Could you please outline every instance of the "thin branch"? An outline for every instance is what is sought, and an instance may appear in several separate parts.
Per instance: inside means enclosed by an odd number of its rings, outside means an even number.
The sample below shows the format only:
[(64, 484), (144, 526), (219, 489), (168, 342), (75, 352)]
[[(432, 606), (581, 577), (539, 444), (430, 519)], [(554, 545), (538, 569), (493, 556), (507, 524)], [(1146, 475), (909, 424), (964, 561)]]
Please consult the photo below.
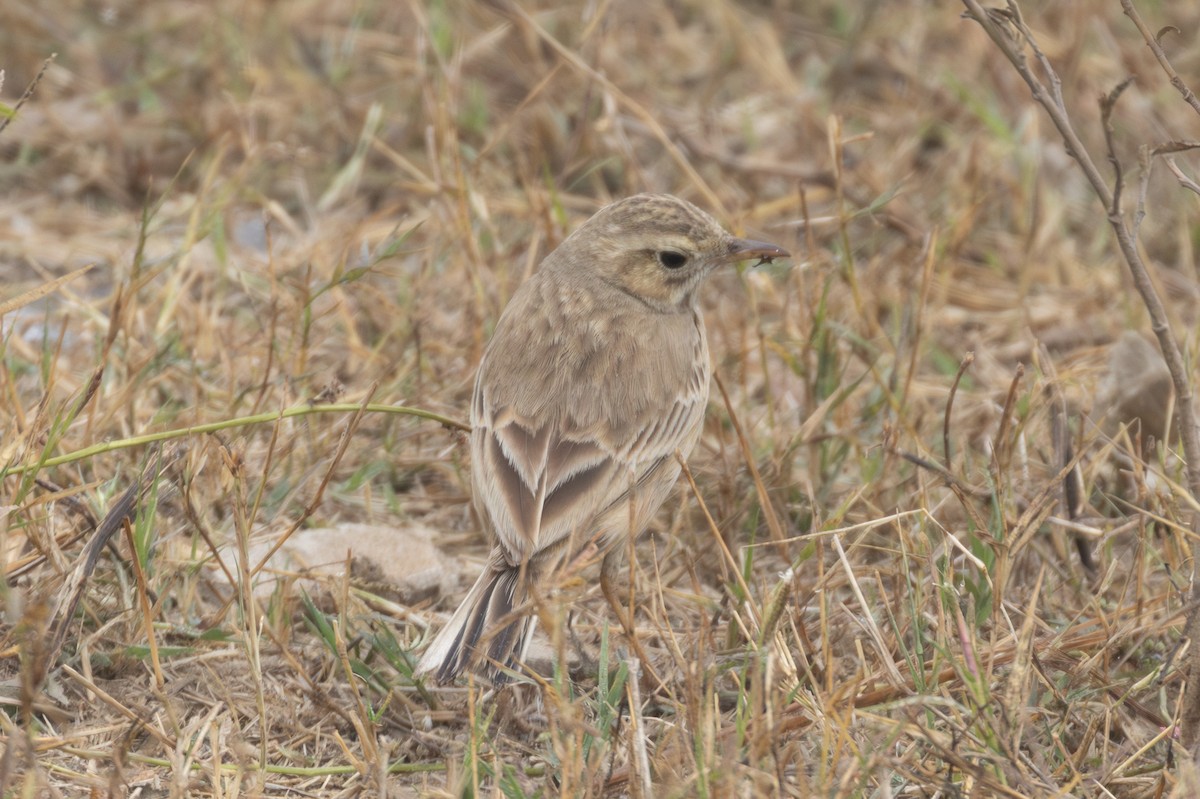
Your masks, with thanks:
[(1124, 12), (1132, 21), (1141, 33), (1145, 41), (1169, 79), (1170, 83), (1179, 91), (1185, 101), (1196, 113), (1200, 115), (1200, 100), (1184, 82), (1173, 68), (1161, 46), (1161, 40), (1164, 34), (1171, 32), (1180, 33), (1179, 29), (1173, 26), (1168, 26), (1160, 30), (1158, 34), (1153, 34), (1142, 19), (1131, 0), (1121, 0), (1121, 5)]
[[(21, 107), (30, 99), (44, 76), (49, 66), (57, 58), (57, 53), (52, 53), (43, 63), (41, 69), (27, 87), (15, 105), (0, 120), (0, 133), (4, 130), (16, 116)], [(3, 76), (0, 72), (0, 84), (3, 84)]]
[[(1038, 46), (1032, 32), (1025, 24), (1016, 3), (1009, 0), (1005, 14), (989, 13), (975, 0), (963, 0), (968, 15), (978, 23), (1013, 66), (1029, 87), (1034, 98), (1045, 110), (1062, 137), (1068, 152), (1079, 165), (1089, 183), (1105, 208), (1107, 216), (1133, 280), (1151, 319), (1151, 327), (1156, 336), (1176, 390), (1177, 404), (1184, 412), (1179, 414), (1179, 427), (1187, 469), (1189, 490), (1194, 497), (1200, 497), (1200, 434), (1193, 409), (1190, 375), (1170, 323), (1166, 310), (1122, 215), (1114, 212), (1114, 192), (1104, 180), (1091, 156), (1074, 130), (1062, 96), (1061, 81), (1049, 60)], [(1051, 89), (1036, 77), (1029, 67), (1022, 44), (1032, 51)], [(1009, 29), (1015, 29), (1019, 36), (1014, 36)]]
[(1114, 135), (1114, 129), (1111, 119), (1112, 113), (1120, 96), (1134, 80), (1134, 76), (1129, 76), (1114, 88), (1109, 94), (1102, 96), (1100, 100), (1101, 116), (1109, 162), (1112, 166), (1114, 171), (1114, 187), (1112, 204), (1108, 210), (1111, 217), (1122, 217), (1123, 213), (1121, 203), (1122, 193), (1124, 185), (1124, 177), (1121, 163), (1116, 153)]
[[(1188, 140), (1173, 140), (1151, 147), (1144, 145), (1139, 148), (1139, 164), (1141, 168), (1138, 201), (1131, 228), (1131, 236), (1136, 246), (1138, 240), (1141, 226), (1146, 214), (1145, 205), (1154, 159), (1159, 156), (1200, 148), (1200, 141)], [(1193, 180), (1182, 173), (1173, 160), (1167, 158), (1168, 166), (1175, 175), (1182, 188), (1194, 191), (1197, 185)]]
[(1166, 158), (1165, 160), (1169, 168), (1175, 176), (1180, 185), (1184, 188), (1200, 195), (1200, 185), (1195, 180), (1184, 174), (1177, 164), (1174, 158)]
[[(1144, 213), (1144, 200), (1154, 153), (1143, 148), (1141, 155), (1145, 169), (1131, 231), (1121, 210), (1120, 199), (1122, 176), (1115, 154), (1109, 117), (1126, 81), (1101, 101), (1108, 152), (1117, 174), (1115, 187), (1108, 187), (1074, 130), (1061, 93), (1061, 81), (1023, 20), (1014, 0), (1008, 0), (1006, 13), (987, 12), (976, 0), (963, 0), (970, 17), (976, 20), (1030, 88), (1033, 98), (1044, 108), (1061, 135), (1070, 155), (1076, 160), (1106, 210), (1106, 214), (1132, 278), (1146, 308), (1176, 391), (1177, 422), (1187, 471), (1190, 500), (1200, 499), (1200, 437), (1193, 401), (1191, 377), (1164, 306), (1135, 241)], [(1187, 664), (1187, 686), (1182, 698), (1179, 722), (1182, 740), (1190, 749), (1200, 741), (1200, 651)], [(1159, 38), (1151, 34), (1130, 0), (1120, 0), (1124, 10), (1140, 31), (1173, 85), (1196, 112), (1200, 114), (1200, 102), (1172, 69), (1159, 43)], [(1200, 612), (1191, 612), (1184, 635), (1191, 640), (1193, 652), (1200, 643)], [(1047, 88), (1029, 69), (1023, 47), (1030, 47), (1051, 88)], [(1192, 512), (1191, 530), (1200, 529), (1200, 514)], [(1193, 599), (1200, 591), (1200, 585), (1193, 580)], [(1191, 559), (1194, 579), (1196, 549), (1194, 545)], [(1183, 174), (1174, 167), (1177, 179)]]

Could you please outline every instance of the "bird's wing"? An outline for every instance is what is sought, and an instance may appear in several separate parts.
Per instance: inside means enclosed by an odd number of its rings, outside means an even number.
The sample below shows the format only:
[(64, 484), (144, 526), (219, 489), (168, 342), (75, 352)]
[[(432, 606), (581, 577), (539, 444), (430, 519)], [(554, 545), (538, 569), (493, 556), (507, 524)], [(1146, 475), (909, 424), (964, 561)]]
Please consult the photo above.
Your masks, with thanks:
[[(612, 507), (628, 501), (649, 477), (662, 475), (665, 461), (673, 461), (677, 450), (687, 454), (696, 441), (707, 398), (707, 360), (697, 365), (698, 372), (665, 407), (646, 409), (635, 420), (623, 419), (585, 429), (576, 428), (569, 413), (542, 414), (538, 422), (522, 416), (512, 407), (491, 404), (485, 394), (488, 388), (477, 384), (472, 416), (473, 479), (478, 507), (492, 526), (499, 543), (515, 565), (574, 535), (580, 544), (596, 533), (596, 519)], [(651, 507), (639, 504), (645, 514), (652, 513), (670, 485), (646, 487), (658, 495)], [(669, 464), (666, 469), (673, 483), (679, 467)], [(639, 515), (629, 523), (639, 527), (647, 521)]]

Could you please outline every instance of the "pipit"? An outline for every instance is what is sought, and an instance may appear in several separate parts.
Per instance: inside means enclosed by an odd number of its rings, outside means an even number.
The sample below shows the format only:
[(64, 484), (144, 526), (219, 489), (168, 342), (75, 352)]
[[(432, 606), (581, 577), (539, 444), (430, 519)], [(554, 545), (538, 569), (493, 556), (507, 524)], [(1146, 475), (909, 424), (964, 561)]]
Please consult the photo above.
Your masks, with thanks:
[(784, 258), (790, 254), (774, 244), (732, 237), (707, 213), (674, 196), (641, 194), (605, 206), (547, 256), (536, 273), (519, 288), (501, 316), (478, 370), (470, 413), (473, 498), (478, 515), (495, 538), (488, 564), (453, 616), (428, 647), (417, 669), (447, 682), (468, 667), (497, 682), (525, 655), (536, 617), (530, 610), (543, 598), (558, 569), (587, 548), (603, 555), (600, 583), (609, 602), (620, 616), (613, 584), (623, 562), (621, 542), (641, 533), (670, 491), (699, 436), (708, 398), (711, 367), (704, 325), (697, 303), (698, 286), (719, 266), (743, 260)]

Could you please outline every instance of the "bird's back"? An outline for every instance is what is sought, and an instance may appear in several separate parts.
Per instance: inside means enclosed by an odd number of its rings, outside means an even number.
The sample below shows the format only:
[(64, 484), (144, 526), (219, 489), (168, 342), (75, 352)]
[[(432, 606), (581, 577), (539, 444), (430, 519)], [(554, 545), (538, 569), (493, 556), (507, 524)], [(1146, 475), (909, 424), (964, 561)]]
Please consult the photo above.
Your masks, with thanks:
[[(543, 270), (518, 289), (499, 322), (478, 373), (472, 407), (473, 484), (477, 508), (514, 561), (524, 559), (570, 535), (586, 537), (595, 531), (596, 518), (654, 470), (668, 488), (679, 472), (673, 456), (678, 449), (685, 457), (695, 444), (707, 401), (710, 365), (703, 325), (696, 309), (662, 314), (611, 286), (568, 281)], [(656, 507), (664, 492), (648, 485), (646, 499)]]

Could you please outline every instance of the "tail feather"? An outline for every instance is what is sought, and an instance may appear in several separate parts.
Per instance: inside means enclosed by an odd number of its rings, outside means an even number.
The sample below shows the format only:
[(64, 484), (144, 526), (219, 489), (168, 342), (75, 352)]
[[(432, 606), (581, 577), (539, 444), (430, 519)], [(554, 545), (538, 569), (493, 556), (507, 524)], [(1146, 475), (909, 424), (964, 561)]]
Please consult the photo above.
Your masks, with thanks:
[(514, 615), (514, 610), (522, 611), (527, 599), (527, 574), (519, 567), (493, 561), (480, 576), (451, 618), (426, 649), (416, 669), (417, 675), (433, 673), (439, 682), (449, 682), (465, 670), (475, 670), (497, 684), (507, 679), (504, 669), (511, 669), (524, 655), (532, 635), (536, 617), (531, 614)]

